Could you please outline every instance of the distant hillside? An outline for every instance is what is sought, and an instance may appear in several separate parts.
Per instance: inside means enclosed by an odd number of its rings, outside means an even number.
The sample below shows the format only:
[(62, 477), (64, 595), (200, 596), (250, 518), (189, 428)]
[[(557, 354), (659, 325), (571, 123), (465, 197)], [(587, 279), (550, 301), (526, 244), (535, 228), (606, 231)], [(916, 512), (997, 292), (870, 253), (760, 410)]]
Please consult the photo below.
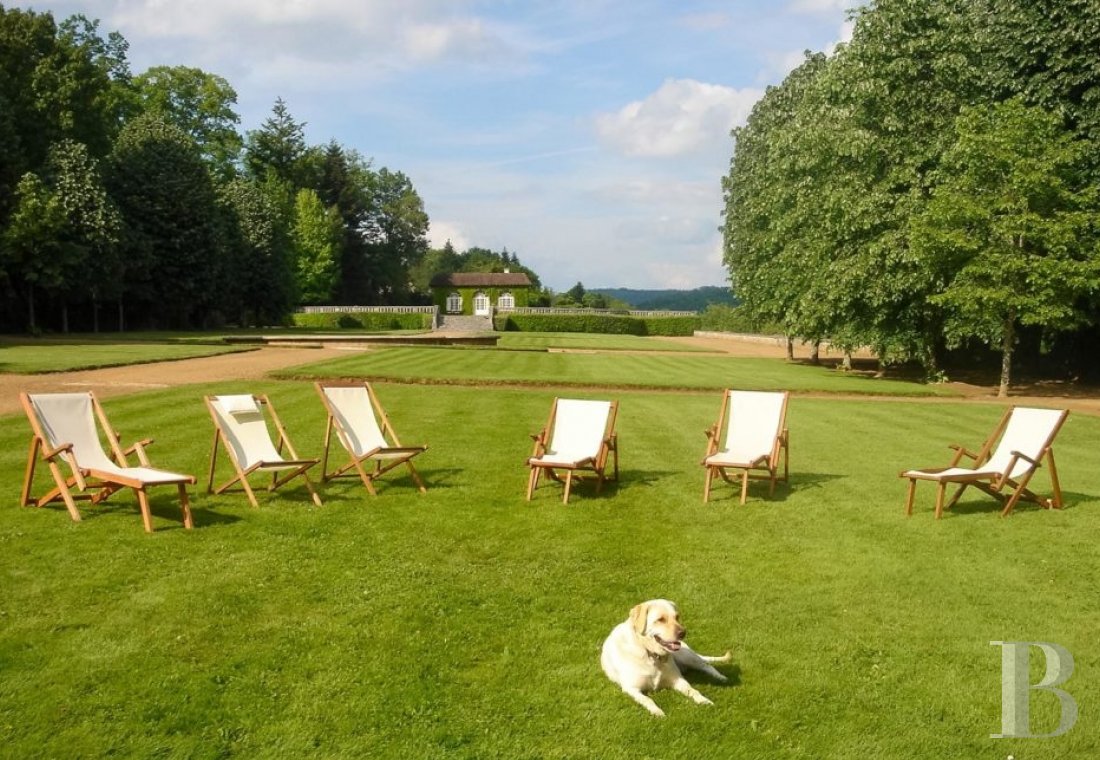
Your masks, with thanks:
[(628, 303), (634, 309), (645, 310), (649, 309), (702, 311), (710, 304), (736, 305), (737, 301), (728, 287), (716, 286), (705, 286), (691, 290), (644, 290), (620, 288), (594, 288), (589, 290)]

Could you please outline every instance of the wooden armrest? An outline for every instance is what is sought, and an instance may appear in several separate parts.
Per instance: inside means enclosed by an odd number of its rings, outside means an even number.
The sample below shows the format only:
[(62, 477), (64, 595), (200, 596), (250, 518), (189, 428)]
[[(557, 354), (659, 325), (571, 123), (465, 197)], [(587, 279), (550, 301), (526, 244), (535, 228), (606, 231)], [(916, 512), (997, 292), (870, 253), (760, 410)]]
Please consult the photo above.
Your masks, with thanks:
[(71, 452), (73, 445), (72, 443), (63, 443), (51, 450), (44, 450), (42, 453), (43, 458), (50, 459), (55, 457), (62, 453)]
[[(1037, 467), (1041, 466), (1041, 461), (1032, 458), (1021, 452), (1014, 450), (1010, 452), (1014, 459), (1022, 459)], [(1011, 466), (1007, 469), (1011, 470), (1013, 468)]]
[(979, 456), (977, 453), (973, 452), (961, 445), (957, 444), (949, 444), (948, 447), (956, 452), (954, 456), (952, 457), (950, 466), (956, 465), (962, 457), (967, 457), (977, 463)]

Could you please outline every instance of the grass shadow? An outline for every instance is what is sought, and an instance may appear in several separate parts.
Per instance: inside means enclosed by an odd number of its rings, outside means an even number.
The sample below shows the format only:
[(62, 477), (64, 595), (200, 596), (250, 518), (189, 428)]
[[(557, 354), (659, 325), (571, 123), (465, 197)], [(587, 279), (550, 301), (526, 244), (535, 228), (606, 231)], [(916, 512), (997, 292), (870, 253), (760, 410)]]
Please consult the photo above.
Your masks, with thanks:
[[(789, 477), (789, 481), (777, 481), (773, 495), (768, 496), (768, 481), (757, 479), (750, 480), (746, 505), (754, 500), (785, 503), (795, 491), (822, 487), (828, 482), (840, 479), (845, 476), (827, 473), (803, 473)], [(734, 478), (732, 483), (718, 480), (712, 485), (710, 503), (730, 501), (739, 503), (740, 499), (741, 485), (738, 479)]]

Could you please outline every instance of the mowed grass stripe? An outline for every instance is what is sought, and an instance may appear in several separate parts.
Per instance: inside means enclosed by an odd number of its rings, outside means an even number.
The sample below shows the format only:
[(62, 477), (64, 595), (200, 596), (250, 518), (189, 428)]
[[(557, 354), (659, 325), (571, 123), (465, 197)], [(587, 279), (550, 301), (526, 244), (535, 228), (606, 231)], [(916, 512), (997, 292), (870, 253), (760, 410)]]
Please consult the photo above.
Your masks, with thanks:
[[(0, 419), (0, 474), (12, 498), (0, 514), (0, 666), (0, 739), (11, 756), (234, 756), (622, 758), (661, 756), (801, 758), (1092, 757), (1100, 746), (1097, 726), (1085, 720), (1061, 741), (991, 741), (1000, 724), (1000, 654), (990, 640), (1051, 640), (1070, 648), (1080, 669), (1066, 687), (1083, 706), (1100, 700), (1095, 590), (1100, 580), (1093, 537), (1100, 528), (1100, 474), (1095, 465), (1100, 419), (1072, 414), (1055, 445), (1069, 508), (1053, 513), (1026, 506), (1002, 521), (995, 501), (975, 492), (938, 523), (932, 519), (932, 489), (920, 489), (915, 516), (903, 517), (904, 467), (945, 463), (949, 440), (976, 446), (1001, 415), (997, 405), (795, 397), (791, 402), (792, 482), (769, 499), (759, 483), (740, 507), (734, 487), (721, 484), (711, 505), (702, 504), (703, 429), (715, 419), (720, 394), (577, 392), (587, 398), (619, 398), (623, 480), (597, 497), (587, 482), (562, 506), (559, 486), (543, 485), (530, 504), (523, 499), (531, 434), (544, 423), (554, 391), (380, 384), (375, 387), (403, 441), (432, 445), (417, 461), (430, 489), (419, 495), (406, 475), (394, 472), (372, 500), (355, 480), (324, 485), (324, 508), (311, 508), (302, 487), (260, 494), (260, 510), (250, 509), (240, 494), (212, 497), (194, 488), (197, 530), (183, 532), (171, 492), (153, 496), (157, 534), (143, 535), (132, 497), (120, 494), (73, 525), (63, 510), (14, 507), (29, 435), (21, 416)], [(605, 680), (598, 666), (600, 641), (637, 601), (659, 595), (679, 600), (694, 644), (707, 653), (733, 649), (732, 687), (696, 680), (715, 705), (704, 710), (670, 691), (656, 697), (670, 718), (656, 722)], [(104, 400), (106, 411), (125, 438), (153, 435), (153, 463), (204, 475), (212, 431), (202, 393), (265, 392), (276, 405), (301, 455), (319, 455), (324, 411), (308, 382), (217, 383)], [(1050, 730), (1058, 719), (1040, 696), (1032, 705), (1033, 726)]]
[(924, 396), (953, 394), (946, 387), (850, 374), (827, 368), (788, 363), (783, 360), (685, 355), (614, 354), (610, 355), (429, 348), (394, 348), (363, 353), (284, 371), (280, 376), (312, 379), (335, 378), (366, 378), (460, 384), (514, 384), (622, 388), (719, 389), (727, 387), (808, 392)]

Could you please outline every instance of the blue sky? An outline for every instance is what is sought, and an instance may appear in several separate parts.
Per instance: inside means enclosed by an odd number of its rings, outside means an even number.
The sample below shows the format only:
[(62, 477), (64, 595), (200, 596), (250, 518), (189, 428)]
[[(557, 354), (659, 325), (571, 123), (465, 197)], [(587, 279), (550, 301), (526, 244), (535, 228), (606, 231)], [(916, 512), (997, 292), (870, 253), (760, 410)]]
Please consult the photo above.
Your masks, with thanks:
[(101, 32), (119, 30), (130, 43), (129, 58), (135, 75), (154, 65), (191, 65), (226, 78), (237, 92), (242, 131), (257, 129), (281, 96), (313, 145), (335, 140), (383, 166), (409, 175), (432, 221), (431, 242), (511, 250), (559, 292), (582, 280), (587, 287), (683, 288), (725, 284), (728, 275), (721, 263), (721, 181), (733, 153), (729, 130), (742, 123), (766, 86), (778, 83), (807, 50), (828, 50), (850, 34), (846, 10), (857, 0), (669, 0), (63, 0), (9, 5), (52, 11), (59, 19), (78, 12), (101, 20)]

